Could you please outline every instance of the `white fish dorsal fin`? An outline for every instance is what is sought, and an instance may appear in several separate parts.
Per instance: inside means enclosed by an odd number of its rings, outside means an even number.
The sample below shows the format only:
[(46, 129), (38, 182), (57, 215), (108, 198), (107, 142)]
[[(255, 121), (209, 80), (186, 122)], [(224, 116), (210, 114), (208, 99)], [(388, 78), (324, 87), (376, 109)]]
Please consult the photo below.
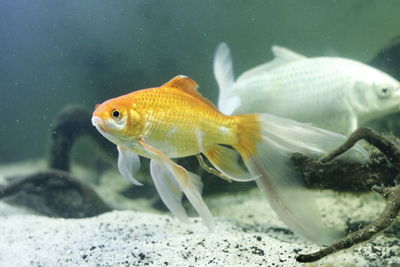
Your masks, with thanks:
[(276, 59), (280, 59), (282, 61), (282, 65), (285, 61), (287, 63), (295, 61), (300, 60), (306, 59), (307, 57), (281, 46), (279, 46), (273, 45), (271, 49)]
[(198, 86), (197, 82), (196, 82), (190, 78), (184, 75), (178, 75), (173, 78), (169, 81), (161, 86), (162, 87), (168, 87), (177, 89), (181, 90), (190, 95), (196, 98), (202, 102), (213, 108), (216, 108), (214, 104), (209, 100), (202, 96), (197, 90)]
[(258, 66), (243, 73), (238, 79), (238, 81), (243, 81), (244, 79), (248, 79), (259, 75), (266, 72), (270, 71), (275, 68), (282, 66), (286, 64), (300, 60), (302, 60), (308, 58), (304, 56), (288, 49), (280, 46), (272, 46), (271, 50), (274, 56), (274, 59), (268, 62)]

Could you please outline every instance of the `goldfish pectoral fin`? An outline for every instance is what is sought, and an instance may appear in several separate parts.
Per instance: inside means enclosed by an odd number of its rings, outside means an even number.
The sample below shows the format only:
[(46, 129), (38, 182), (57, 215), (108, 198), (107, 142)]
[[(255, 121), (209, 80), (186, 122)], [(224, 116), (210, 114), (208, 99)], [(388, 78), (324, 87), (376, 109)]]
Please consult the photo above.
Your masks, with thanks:
[(143, 140), (139, 140), (138, 143), (149, 153), (153, 155), (152, 160), (157, 161), (159, 166), (163, 168), (166, 171), (170, 172), (171, 176), (175, 178), (175, 180), (196, 211), (204, 221), (209, 230), (213, 231), (215, 227), (215, 222), (213, 217), (210, 211), (201, 196), (202, 188), (203, 186), (200, 177), (194, 174), (189, 172), (181, 166), (177, 164), (169, 158), (162, 152), (148, 144)]
[(239, 166), (239, 162), (238, 161), (240, 154), (234, 150), (220, 145), (216, 145), (203, 152), (204, 154), (214, 167), (224, 175), (231, 180), (241, 182), (246, 182), (255, 180), (261, 176), (257, 175), (253, 175)]
[(184, 222), (188, 222), (188, 218), (185, 210), (182, 205), (182, 199), (183, 193), (175, 179), (170, 171), (158, 160), (152, 159), (150, 162), (150, 172), (156, 188), (162, 200), (169, 210), (180, 220)]
[(118, 145), (117, 147), (118, 151), (118, 167), (119, 171), (124, 178), (131, 183), (137, 185), (143, 185), (143, 184), (136, 180), (133, 176), (133, 174), (137, 172), (140, 167), (140, 163), (139, 156), (134, 153), (130, 151), (126, 148), (122, 146)]

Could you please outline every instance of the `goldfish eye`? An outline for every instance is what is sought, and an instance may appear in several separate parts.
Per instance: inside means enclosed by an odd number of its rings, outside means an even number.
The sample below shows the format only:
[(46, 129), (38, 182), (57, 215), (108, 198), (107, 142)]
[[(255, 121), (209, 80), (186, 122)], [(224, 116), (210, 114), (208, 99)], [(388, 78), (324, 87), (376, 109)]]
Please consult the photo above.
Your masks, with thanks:
[(113, 110), (112, 112), (112, 116), (117, 119), (120, 117), (121, 113), (117, 110)]

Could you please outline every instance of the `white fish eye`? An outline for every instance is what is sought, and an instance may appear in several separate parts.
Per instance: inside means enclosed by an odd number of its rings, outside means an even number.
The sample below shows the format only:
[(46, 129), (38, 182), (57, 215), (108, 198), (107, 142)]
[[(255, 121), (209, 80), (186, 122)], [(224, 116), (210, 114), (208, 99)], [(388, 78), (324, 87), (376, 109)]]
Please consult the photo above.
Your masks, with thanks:
[(377, 89), (377, 93), (378, 97), (383, 98), (387, 98), (391, 96), (393, 91), (391, 87), (389, 86), (379, 86)]

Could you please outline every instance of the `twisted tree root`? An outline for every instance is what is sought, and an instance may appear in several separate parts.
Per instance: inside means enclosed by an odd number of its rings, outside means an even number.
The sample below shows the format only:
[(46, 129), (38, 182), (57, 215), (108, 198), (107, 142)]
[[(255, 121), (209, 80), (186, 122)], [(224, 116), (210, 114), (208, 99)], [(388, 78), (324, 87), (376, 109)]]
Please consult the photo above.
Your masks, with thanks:
[[(389, 188), (374, 186), (372, 190), (382, 195), (386, 200), (386, 204), (385, 208), (377, 220), (374, 221), (365, 227), (346, 236), (332, 245), (314, 253), (306, 254), (301, 254), (296, 257), (297, 262), (311, 262), (316, 261), (326, 256), (368, 240), (372, 238), (380, 232), (391, 226), (400, 212), (400, 185)], [(331, 160), (350, 149), (356, 142), (362, 139), (375, 146), (383, 153), (384, 153), (391, 163), (399, 167), (400, 167), (400, 150), (391, 142), (382, 136), (367, 128), (360, 128), (354, 132), (343, 145), (328, 155), (321, 159), (322, 162), (327, 162)]]

